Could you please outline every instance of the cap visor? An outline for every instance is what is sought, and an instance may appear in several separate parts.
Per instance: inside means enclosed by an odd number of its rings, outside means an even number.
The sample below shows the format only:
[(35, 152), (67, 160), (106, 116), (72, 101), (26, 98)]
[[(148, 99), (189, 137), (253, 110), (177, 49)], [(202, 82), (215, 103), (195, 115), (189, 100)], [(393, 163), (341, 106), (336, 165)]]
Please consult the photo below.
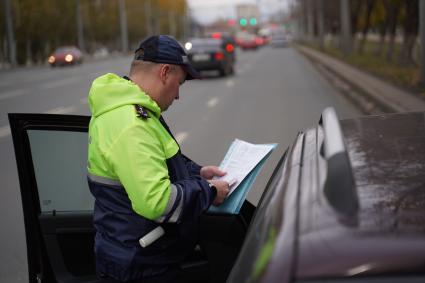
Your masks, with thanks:
[(194, 68), (190, 65), (182, 65), (183, 68), (186, 72), (187, 73), (186, 80), (201, 79), (201, 76), (199, 72)]

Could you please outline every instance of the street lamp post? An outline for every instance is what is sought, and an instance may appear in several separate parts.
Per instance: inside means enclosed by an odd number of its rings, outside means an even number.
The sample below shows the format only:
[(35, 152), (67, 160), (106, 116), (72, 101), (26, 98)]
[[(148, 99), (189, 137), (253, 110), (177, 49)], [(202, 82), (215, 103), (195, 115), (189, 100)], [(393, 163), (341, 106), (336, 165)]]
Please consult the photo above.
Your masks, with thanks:
[(84, 53), (85, 51), (84, 32), (83, 29), (83, 20), (81, 10), (81, 5), (80, 0), (76, 0), (76, 10), (77, 28), (77, 36), (78, 46)]
[(120, 24), (121, 34), (122, 52), (124, 52), (124, 53), (128, 52), (128, 35), (127, 22), (125, 6), (125, 0), (119, 0), (119, 10)]
[(351, 33), (350, 12), (350, 5), (349, 0), (341, 0), (340, 3), (340, 11), (341, 33), (341, 45), (343, 52), (345, 56), (349, 55), (351, 52)]
[(13, 66), (17, 65), (16, 54), (16, 46), (14, 34), (12, 16), (11, 5), (10, 0), (4, 0), (4, 9), (5, 21), (6, 35), (8, 47), (8, 53), (7, 51), (9, 63)]

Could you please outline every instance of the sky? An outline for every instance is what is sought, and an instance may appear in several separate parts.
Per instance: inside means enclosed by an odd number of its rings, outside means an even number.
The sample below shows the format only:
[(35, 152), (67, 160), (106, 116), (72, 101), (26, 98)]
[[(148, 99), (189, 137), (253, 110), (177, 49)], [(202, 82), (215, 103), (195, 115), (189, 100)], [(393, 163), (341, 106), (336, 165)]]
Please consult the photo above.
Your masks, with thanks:
[(208, 24), (220, 18), (224, 19), (235, 18), (235, 6), (238, 4), (258, 4), (263, 18), (266, 18), (267, 16), (280, 10), (285, 11), (288, 9), (289, 4), (292, 0), (187, 0), (192, 15), (199, 23), (204, 24)]

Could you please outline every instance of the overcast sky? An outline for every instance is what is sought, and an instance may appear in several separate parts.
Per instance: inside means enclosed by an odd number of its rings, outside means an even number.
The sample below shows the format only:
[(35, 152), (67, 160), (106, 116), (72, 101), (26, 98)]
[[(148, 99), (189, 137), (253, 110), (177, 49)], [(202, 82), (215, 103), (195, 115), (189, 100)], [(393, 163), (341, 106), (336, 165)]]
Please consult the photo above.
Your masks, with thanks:
[(235, 18), (235, 6), (238, 4), (253, 4), (258, 3), (262, 16), (265, 17), (280, 10), (287, 10), (289, 4), (292, 0), (187, 0), (191, 11), (191, 15), (195, 17), (195, 19), (201, 23), (206, 24), (210, 23), (218, 19), (222, 18), (224, 19)]

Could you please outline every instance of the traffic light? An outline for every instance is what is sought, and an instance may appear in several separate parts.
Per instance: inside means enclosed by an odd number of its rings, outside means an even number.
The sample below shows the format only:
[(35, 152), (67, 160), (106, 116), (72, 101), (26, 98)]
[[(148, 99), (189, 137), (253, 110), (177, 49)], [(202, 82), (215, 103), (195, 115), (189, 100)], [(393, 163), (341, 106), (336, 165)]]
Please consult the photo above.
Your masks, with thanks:
[(246, 18), (242, 18), (239, 20), (239, 24), (242, 26), (246, 26), (247, 24), (247, 19)]
[(249, 21), (250, 25), (253, 26), (257, 25), (257, 19), (255, 17), (251, 17)]
[(229, 19), (228, 21), (228, 25), (231, 26), (235, 26), (236, 22), (236, 20), (234, 19)]

